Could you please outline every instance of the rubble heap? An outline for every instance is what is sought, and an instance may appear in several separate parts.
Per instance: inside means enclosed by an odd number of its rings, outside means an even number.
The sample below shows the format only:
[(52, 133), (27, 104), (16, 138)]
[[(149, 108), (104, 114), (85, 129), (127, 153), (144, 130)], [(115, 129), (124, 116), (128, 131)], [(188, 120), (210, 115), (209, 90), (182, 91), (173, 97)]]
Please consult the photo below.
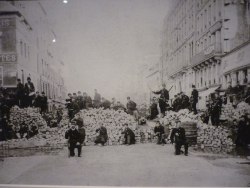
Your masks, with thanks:
[(108, 145), (115, 145), (122, 144), (123, 142), (123, 135), (121, 134), (124, 129), (124, 124), (127, 123), (130, 129), (133, 130), (137, 138), (137, 141), (140, 141), (140, 136), (142, 131), (144, 135), (144, 136), (148, 138), (148, 134), (149, 134), (153, 131), (150, 127), (150, 129), (140, 129), (137, 124), (137, 123), (134, 119), (134, 117), (128, 114), (123, 111), (116, 111), (111, 109), (107, 109), (105, 110), (101, 108), (97, 109), (82, 110), (80, 113), (79, 111), (80, 116), (84, 119), (84, 121), (86, 132), (86, 143), (89, 144), (93, 143), (95, 139), (98, 134), (96, 131), (100, 126), (100, 125), (104, 125), (107, 129), (109, 140), (107, 141), (109, 141)]
[(39, 113), (37, 109), (33, 108), (24, 108), (22, 109), (17, 106), (13, 106), (15, 107), (11, 108), (10, 115), (10, 122), (14, 129), (17, 125), (18, 126), (21, 124), (28, 126), (29, 128), (33, 126), (38, 126), (38, 128), (45, 127), (47, 126), (46, 122), (42, 117), (40, 113)]
[(221, 117), (221, 119), (226, 120), (232, 121), (233, 119), (237, 119), (236, 120), (240, 118), (240, 116), (245, 115), (246, 113), (250, 114), (250, 105), (244, 102), (240, 102), (237, 106), (237, 108), (234, 108), (232, 104), (233, 103), (229, 103), (225, 105), (223, 105)]

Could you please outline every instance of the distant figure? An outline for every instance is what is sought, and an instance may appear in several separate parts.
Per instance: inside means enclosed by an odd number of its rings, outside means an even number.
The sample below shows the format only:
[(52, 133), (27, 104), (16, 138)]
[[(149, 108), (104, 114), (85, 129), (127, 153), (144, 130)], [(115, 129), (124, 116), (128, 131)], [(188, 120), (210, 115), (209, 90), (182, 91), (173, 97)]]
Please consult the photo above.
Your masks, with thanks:
[(93, 104), (95, 108), (99, 108), (101, 103), (101, 96), (97, 91), (97, 89), (93, 90), (95, 91), (94, 100), (93, 99)]
[(31, 81), (31, 79), (29, 76), (27, 79), (27, 83), (25, 83), (25, 95), (26, 103), (26, 107), (31, 107), (32, 105), (32, 101), (35, 95), (35, 89), (34, 85)]
[(181, 122), (178, 120), (176, 120), (176, 128), (173, 129), (171, 133), (170, 140), (171, 138), (171, 143), (174, 143), (175, 141), (175, 155), (180, 155), (181, 153), (181, 147), (184, 146), (185, 151), (184, 153), (187, 157), (188, 153), (188, 144), (186, 140), (185, 130), (182, 126), (181, 128)]
[(113, 108), (115, 110), (127, 111), (126, 110), (126, 109), (124, 105), (119, 101), (117, 101), (117, 104), (116, 102)]
[(150, 115), (149, 119), (152, 120), (156, 118), (159, 113), (158, 110), (157, 106), (158, 104), (157, 98), (155, 97), (153, 97), (152, 102), (150, 108)]
[(130, 97), (127, 97), (127, 102), (128, 100), (127, 105), (127, 113), (134, 116), (137, 121), (139, 120), (139, 115), (136, 107), (137, 105), (135, 102), (130, 99)]
[(162, 89), (158, 91), (154, 91), (156, 92), (153, 91), (154, 94), (158, 94), (156, 95), (160, 94), (159, 103), (160, 109), (163, 116), (165, 116), (166, 106), (167, 108), (167, 103), (169, 99), (169, 92), (166, 88), (166, 85), (164, 84), (162, 84)]
[(157, 120), (156, 125), (154, 129), (154, 132), (158, 139), (157, 140), (157, 144), (162, 144), (162, 145), (166, 144), (166, 142), (164, 138), (165, 134), (165, 132), (164, 128), (161, 124), (159, 120), (158, 122)]
[(96, 144), (101, 144), (103, 147), (106, 142), (107, 142), (108, 138), (107, 129), (102, 125), (101, 124), (100, 128), (99, 128), (95, 131), (100, 133), (99, 134), (96, 138), (95, 143)]
[(39, 92), (37, 91), (35, 95), (35, 99), (34, 100), (33, 105), (35, 108), (39, 108), (40, 110), (41, 104), (41, 97)]
[(102, 98), (100, 106), (104, 108), (105, 109), (109, 109), (111, 105), (111, 102), (103, 97)]
[(76, 100), (80, 109), (80, 110), (84, 109), (84, 98), (82, 94), (81, 95), (81, 91), (78, 91)]
[(189, 109), (190, 107), (189, 97), (183, 92), (180, 93), (181, 97), (181, 109)]
[(222, 104), (223, 103), (221, 98), (218, 93), (216, 93), (212, 103), (211, 105), (211, 109), (210, 112), (212, 125), (214, 125), (218, 126), (220, 122), (220, 116), (221, 112)]
[(110, 108), (114, 108), (116, 104), (116, 99), (114, 98), (113, 97), (111, 103)]
[(127, 145), (135, 144), (135, 135), (133, 131), (129, 128), (127, 123), (124, 124), (125, 128), (124, 131), (121, 133), (124, 134), (125, 141), (124, 144)]
[(40, 98), (40, 102), (41, 114), (46, 113), (48, 110), (48, 100), (46, 95), (45, 97), (45, 92), (42, 92), (42, 94)]
[(195, 86), (196, 85), (192, 85), (193, 91), (192, 89), (191, 98), (191, 108), (195, 115), (196, 113), (197, 115), (197, 110), (196, 106), (198, 102), (199, 94)]
[(24, 85), (22, 84), (20, 79), (17, 79), (17, 83), (16, 96), (17, 105), (21, 108), (25, 107), (24, 106), (25, 90)]

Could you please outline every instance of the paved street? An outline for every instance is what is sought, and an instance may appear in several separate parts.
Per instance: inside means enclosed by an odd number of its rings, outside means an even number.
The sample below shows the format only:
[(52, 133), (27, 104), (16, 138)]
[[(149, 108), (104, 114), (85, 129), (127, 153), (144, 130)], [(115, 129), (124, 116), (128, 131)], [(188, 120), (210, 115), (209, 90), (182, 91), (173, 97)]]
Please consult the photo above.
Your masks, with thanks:
[(206, 156), (195, 152), (190, 152), (190, 156), (173, 156), (173, 145), (161, 146), (150, 144), (141, 144), (132, 146), (111, 146), (103, 147), (95, 146), (83, 147), (83, 157), (67, 158), (67, 149), (62, 151), (57, 155), (36, 156), (24, 157), (15, 157), (6, 159), (4, 162), (1, 162), (0, 175), (0, 183), (5, 184), (37, 184), (64, 185), (113, 186), (247, 186), (250, 182), (250, 169), (248, 164), (239, 164), (248, 160), (243, 158), (219, 157), (213, 157), (213, 155)]

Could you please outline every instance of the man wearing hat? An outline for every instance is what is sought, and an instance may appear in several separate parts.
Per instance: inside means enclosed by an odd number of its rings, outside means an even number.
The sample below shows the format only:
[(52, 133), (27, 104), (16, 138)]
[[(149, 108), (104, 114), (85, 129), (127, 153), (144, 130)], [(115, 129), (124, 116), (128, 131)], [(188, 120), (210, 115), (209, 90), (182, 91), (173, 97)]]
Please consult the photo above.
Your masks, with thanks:
[(24, 100), (25, 90), (24, 86), (21, 82), (21, 79), (17, 79), (17, 84), (16, 95), (17, 105), (22, 108), (23, 106), (24, 108)]
[(162, 144), (162, 145), (166, 144), (164, 137), (165, 133), (164, 127), (162, 126), (159, 120), (157, 122), (156, 120), (156, 125), (154, 129), (154, 132), (157, 137), (158, 137), (157, 142), (157, 144)]
[(77, 148), (78, 152), (78, 157), (82, 156), (81, 155), (81, 146), (82, 140), (81, 135), (77, 129), (76, 126), (76, 122), (72, 121), (71, 124), (71, 125), (70, 129), (66, 131), (65, 135), (65, 139), (68, 139), (69, 149), (70, 155), (68, 156), (72, 157), (76, 156), (75, 155), (74, 149)]
[(185, 151), (184, 153), (187, 157), (188, 153), (188, 144), (186, 140), (185, 130), (182, 126), (181, 128), (181, 121), (177, 119), (176, 122), (176, 128), (173, 129), (171, 133), (170, 139), (172, 144), (175, 142), (175, 155), (180, 155), (181, 153), (181, 148), (183, 144), (184, 146)]
[(167, 106), (166, 103), (168, 102), (169, 98), (169, 92), (166, 88), (166, 84), (162, 84), (162, 88), (163, 87), (161, 90), (153, 92), (153, 93), (158, 95), (159, 94), (160, 94), (159, 103), (160, 109), (163, 116), (165, 115), (166, 107)]
[(124, 144), (128, 145), (135, 144), (135, 135), (133, 131), (129, 128), (127, 123), (124, 124), (125, 128), (124, 131), (121, 133), (124, 134), (125, 142)]
[(196, 113), (197, 115), (197, 110), (196, 106), (198, 102), (198, 95), (199, 95), (197, 90), (195, 86), (196, 85), (192, 85), (193, 91), (192, 89), (191, 98), (191, 108), (195, 115)]
[(34, 85), (31, 81), (31, 79), (29, 76), (27, 79), (27, 83), (25, 83), (25, 92), (26, 106), (30, 106), (31, 108), (32, 104), (32, 101), (35, 94), (35, 89)]

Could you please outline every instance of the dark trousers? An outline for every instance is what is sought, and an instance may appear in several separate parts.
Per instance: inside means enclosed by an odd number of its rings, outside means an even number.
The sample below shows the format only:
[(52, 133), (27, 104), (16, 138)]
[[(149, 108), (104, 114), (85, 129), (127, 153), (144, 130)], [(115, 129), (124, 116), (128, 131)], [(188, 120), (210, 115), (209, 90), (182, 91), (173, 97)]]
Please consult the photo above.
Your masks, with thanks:
[(166, 142), (164, 138), (164, 134), (158, 134), (157, 137), (158, 137), (157, 142), (157, 144), (166, 144)]
[(75, 156), (75, 152), (74, 151), (76, 147), (78, 151), (78, 156), (82, 155), (81, 154), (81, 152), (82, 146), (80, 145), (76, 145), (76, 143), (69, 143), (69, 147), (70, 155), (71, 157)]
[(182, 144), (183, 145), (184, 145), (185, 154), (188, 154), (188, 143), (185, 141), (178, 141), (180, 142), (176, 142), (175, 145), (175, 153), (176, 155), (180, 155), (181, 151)]
[(197, 110), (196, 105), (198, 103), (194, 102), (192, 104), (192, 112), (193, 110), (194, 114), (197, 114)]
[(217, 112), (215, 112), (211, 114), (211, 121), (212, 125), (219, 125), (220, 119), (220, 115), (219, 111)]
[(162, 114), (165, 115), (166, 108), (166, 104), (163, 100), (159, 100), (159, 106)]

